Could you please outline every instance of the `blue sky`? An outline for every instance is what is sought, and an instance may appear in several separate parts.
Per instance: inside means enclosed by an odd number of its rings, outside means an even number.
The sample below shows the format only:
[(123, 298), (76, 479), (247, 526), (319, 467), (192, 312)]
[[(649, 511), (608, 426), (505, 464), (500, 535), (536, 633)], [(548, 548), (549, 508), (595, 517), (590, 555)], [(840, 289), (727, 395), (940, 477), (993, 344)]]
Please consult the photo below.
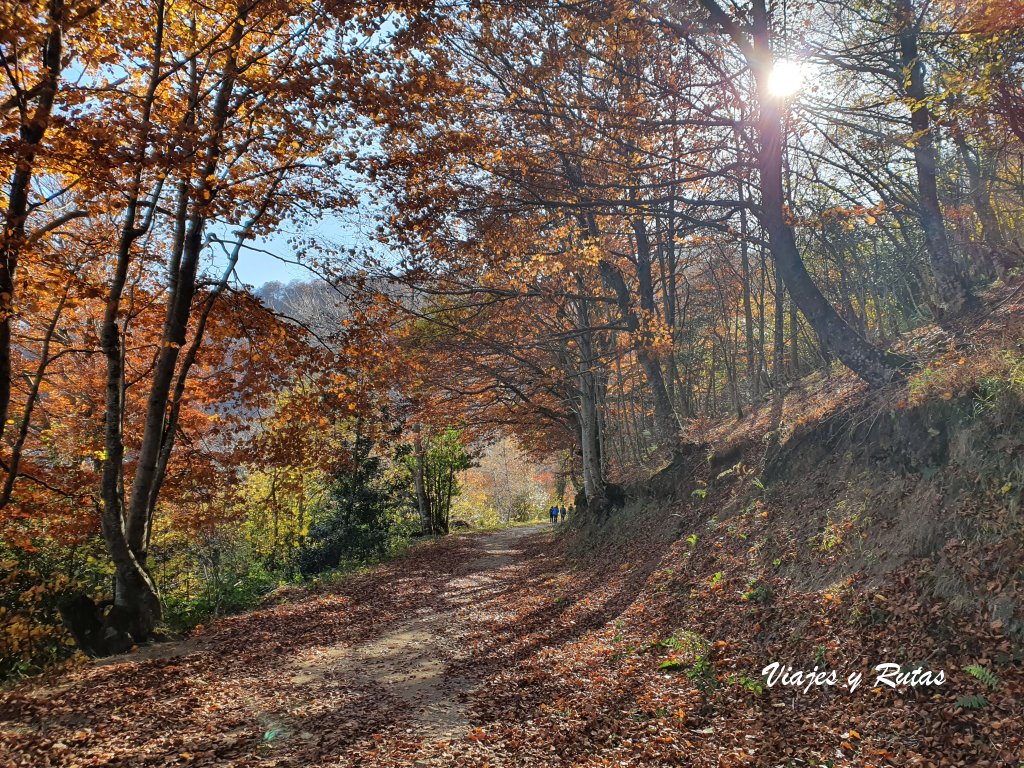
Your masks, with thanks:
[(253, 248), (244, 250), (234, 271), (240, 281), (255, 288), (273, 281), (287, 283), (297, 280), (310, 280), (318, 278), (316, 274), (296, 262), (295, 250), (288, 239), (296, 237), (313, 238), (326, 250), (336, 249), (379, 250), (384, 246), (371, 238), (380, 216), (380, 210), (374, 203), (364, 199), (348, 216), (326, 218), (312, 224), (308, 223), (300, 225), (284, 222), (275, 235), (253, 242)]
[(289, 260), (294, 256), (285, 237), (277, 237), (258, 243), (259, 251), (247, 251), (240, 256), (235, 272), (240, 281), (254, 287), (258, 287), (268, 282), (277, 281), (285, 284), (295, 280), (308, 280), (314, 276), (300, 265), (285, 262), (268, 253), (263, 252), (263, 250), (275, 253)]

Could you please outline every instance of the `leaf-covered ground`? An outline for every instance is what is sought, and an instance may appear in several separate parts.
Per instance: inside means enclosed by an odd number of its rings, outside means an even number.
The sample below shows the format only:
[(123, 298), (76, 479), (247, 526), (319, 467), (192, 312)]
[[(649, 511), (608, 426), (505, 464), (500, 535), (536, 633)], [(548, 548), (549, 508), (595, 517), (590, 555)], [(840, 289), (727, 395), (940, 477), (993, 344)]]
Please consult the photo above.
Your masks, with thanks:
[[(571, 557), (573, 536), (535, 527), (455, 537), (414, 548), (408, 555), (330, 590), (217, 623), (195, 638), (23, 684), (0, 694), (0, 766), (493, 766), (790, 766), (1019, 765), (1021, 754), (1020, 681), (1004, 672), (995, 692), (976, 682), (988, 705), (974, 713), (953, 706), (967, 675), (937, 692), (877, 691), (868, 679), (858, 692), (758, 690), (756, 677), (770, 649), (816, 648), (833, 660), (899, 656), (901, 644), (916, 646), (940, 663), (956, 654), (959, 627), (948, 625), (946, 646), (934, 648), (933, 612), (912, 602), (913, 589), (869, 598), (807, 592), (754, 601), (730, 575), (708, 581), (705, 571), (742, 555), (744, 538), (713, 532), (699, 555), (690, 541), (655, 535), (604, 545), (598, 558)], [(1004, 642), (992, 628), (972, 630), (975, 659)], [(892, 619), (872, 624), (872, 607)]]

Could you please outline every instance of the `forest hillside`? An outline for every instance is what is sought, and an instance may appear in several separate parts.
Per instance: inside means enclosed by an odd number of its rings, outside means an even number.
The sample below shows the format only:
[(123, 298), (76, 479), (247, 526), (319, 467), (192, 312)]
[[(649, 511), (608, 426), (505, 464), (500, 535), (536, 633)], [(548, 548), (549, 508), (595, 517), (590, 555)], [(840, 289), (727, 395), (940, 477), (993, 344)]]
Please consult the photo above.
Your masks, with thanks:
[(0, 0), (0, 766), (81, 765), (909, 765), (1020, 766), (1021, 554), (1024, 238), (1024, 4), (1019, 0), (386, 0)]
[[(741, 424), (729, 419), (705, 425), (709, 442), (680, 454), (651, 478), (624, 486), (625, 506), (610, 515), (455, 536), (417, 545), (396, 559), (326, 586), (272, 595), (259, 610), (197, 628), (188, 640), (162, 644), (8, 688), (2, 696), (2, 746), (12, 765), (499, 765), (890, 766), (1017, 765), (1021, 751), (1022, 531), (1019, 515), (1024, 480), (1024, 365), (1019, 350), (1024, 294), (1006, 289), (969, 350), (938, 330), (915, 340), (934, 357), (907, 390), (869, 391), (851, 377), (809, 377), (792, 388), (774, 414), (767, 405)], [(762, 670), (773, 662), (839, 676), (840, 684), (780, 683)], [(914, 670), (946, 678), (940, 686), (910, 681)], [(140, 694), (148, 703), (128, 716)], [(850, 691), (851, 673), (864, 679)]]

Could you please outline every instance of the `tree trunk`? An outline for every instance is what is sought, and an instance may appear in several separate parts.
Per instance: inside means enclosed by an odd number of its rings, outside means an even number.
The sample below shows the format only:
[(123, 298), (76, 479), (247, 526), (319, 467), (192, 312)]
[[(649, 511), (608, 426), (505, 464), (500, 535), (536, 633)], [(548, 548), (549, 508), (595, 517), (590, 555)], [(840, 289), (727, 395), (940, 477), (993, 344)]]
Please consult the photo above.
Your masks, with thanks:
[(782, 172), (783, 164), (783, 140), (782, 117), (776, 98), (767, 90), (767, 71), (759, 70), (761, 112), (758, 129), (760, 147), (758, 161), (762, 201), (761, 212), (762, 224), (768, 235), (769, 245), (776, 267), (791, 297), (825, 346), (856, 374), (872, 385), (880, 385), (898, 378), (902, 360), (884, 353), (869, 343), (841, 318), (808, 274), (797, 245), (793, 229), (786, 217), (785, 198)]
[(781, 390), (782, 384), (786, 377), (784, 372), (785, 350), (784, 316), (785, 308), (785, 290), (780, 275), (775, 274), (773, 344), (773, 357), (772, 361), (773, 387), (777, 390)]
[(414, 483), (421, 529), (421, 533), (428, 535), (433, 533), (431, 516), (424, 485), (424, 449), (422, 439), (422, 429), (419, 424), (414, 429)]
[[(746, 204), (745, 184), (741, 176), (737, 182), (737, 193), (740, 204), (740, 236), (739, 240), (742, 276), (742, 297), (744, 316), (745, 332), (746, 370), (752, 400), (756, 403), (760, 395), (760, 373), (759, 366), (755, 359), (755, 347), (751, 289), (751, 275), (749, 251), (748, 222)], [(737, 137), (736, 157), (738, 163), (742, 161), (740, 137)], [(741, 110), (741, 121), (745, 119)]]
[(753, 0), (749, 26), (740, 25), (714, 0), (699, 0), (711, 17), (733, 41), (753, 71), (757, 85), (760, 113), (756, 128), (758, 148), (757, 157), (761, 196), (760, 217), (776, 267), (790, 294), (822, 342), (855, 373), (875, 386), (897, 379), (904, 361), (893, 355), (887, 355), (866, 341), (840, 317), (812, 280), (803, 262), (791, 224), (787, 221), (786, 198), (783, 181), (784, 137), (782, 113), (778, 97), (771, 93), (768, 84), (774, 64), (767, 4), (764, 0)]
[[(651, 390), (654, 403), (655, 419), (655, 428), (660, 444), (672, 446), (678, 441), (680, 426), (673, 410), (659, 361), (650, 346), (649, 340), (642, 337), (640, 320), (631, 302), (628, 287), (619, 268), (609, 261), (601, 260), (598, 265), (603, 281), (615, 293), (617, 306), (633, 339), (633, 344)], [(651, 266), (650, 243), (644, 222), (637, 218), (632, 225), (636, 241), (637, 260), (636, 265), (640, 291), (641, 311), (647, 311), (653, 320), (655, 307)], [(583, 175), (578, 165), (563, 155), (562, 160), (563, 172), (571, 188), (577, 191), (585, 188)], [(601, 234), (595, 216), (588, 213), (577, 216), (580, 226), (591, 238), (597, 239)]]
[(599, 425), (593, 384), (586, 381), (592, 376), (581, 371), (580, 415), (582, 461), (584, 488), (588, 503), (599, 504), (604, 497), (605, 493), (601, 463)]
[(977, 301), (953, 257), (949, 246), (937, 186), (937, 160), (925, 85), (925, 69), (918, 52), (919, 21), (912, 0), (899, 0), (898, 11), (901, 17), (901, 28), (899, 39), (902, 69), (902, 85), (910, 104), (913, 152), (918, 185), (918, 205), (920, 218), (935, 284), (936, 299), (943, 315), (954, 315), (975, 308)]
[[(617, 306), (633, 339), (633, 345), (653, 398), (655, 431), (660, 445), (673, 446), (678, 440), (680, 426), (672, 407), (660, 363), (642, 327), (640, 319), (631, 303), (629, 291), (622, 274), (615, 265), (607, 261), (600, 261), (599, 268), (604, 282), (615, 292)], [(653, 319), (654, 304), (652, 283), (650, 271), (650, 247), (643, 221), (634, 221), (633, 226), (637, 241), (637, 268), (640, 287), (641, 311), (650, 312)]]
[(790, 327), (789, 331), (790, 341), (789, 347), (790, 355), (790, 365), (791, 377), (794, 381), (800, 378), (799, 332), (799, 318), (797, 310), (797, 306), (795, 302), (791, 302), (789, 316)]
[(41, 142), (50, 124), (62, 66), (64, 0), (49, 0), (47, 11), (50, 28), (43, 44), (42, 69), (35, 109), (31, 116), (23, 120), (19, 129), (19, 139), (13, 158), (14, 167), (7, 194), (7, 204), (0, 236), (0, 437), (2, 437), (7, 423), (11, 396), (12, 374), (11, 361), (12, 319), (14, 311), (15, 275), (25, 238), (30, 194), (36, 156)]
[(146, 568), (129, 546), (125, 522), (123, 421), (125, 401), (125, 377), (124, 354), (119, 318), (134, 242), (148, 231), (155, 213), (156, 193), (141, 224), (137, 220), (142, 203), (142, 177), (145, 154), (150, 141), (151, 117), (162, 62), (163, 2), (158, 2), (152, 65), (134, 161), (135, 167), (120, 233), (116, 263), (108, 290), (100, 335), (101, 348), (106, 359), (104, 455), (100, 485), (100, 494), (102, 503), (101, 530), (115, 566), (114, 604), (127, 618), (121, 631), (128, 632), (135, 642), (146, 638), (160, 620), (162, 614), (158, 591)]
[(51, 361), (49, 350), (70, 293), (70, 285), (66, 285), (52, 317), (45, 331), (39, 353), (39, 357), (34, 377), (32, 377), (16, 438), (15, 438), (7, 468), (7, 473), (0, 496), (0, 509), (6, 507), (10, 501), (18, 475), (25, 444), (29, 434), (31, 421), (34, 409), (40, 399), (40, 392), (46, 369)]
[(954, 139), (966, 168), (970, 187), (969, 193), (981, 230), (983, 243), (987, 251), (986, 260), (999, 274), (1012, 264), (1006, 252), (1006, 241), (991, 201), (990, 190), (991, 176), (983, 170), (981, 158), (958, 132)]
[(752, 398), (756, 402), (760, 395), (760, 375), (759, 364), (755, 355), (755, 332), (751, 296), (751, 274), (746, 231), (746, 211), (741, 209), (741, 257), (744, 322), (745, 338), (746, 370)]
[(161, 474), (159, 464), (162, 448), (165, 444), (165, 429), (173, 384), (180, 352), (185, 345), (187, 326), (192, 313), (192, 306), (209, 207), (216, 193), (216, 173), (222, 150), (222, 136), (227, 123), (231, 97), (238, 74), (237, 52), (245, 30), (246, 14), (241, 11), (236, 18), (228, 44), (224, 73), (213, 105), (208, 143), (201, 171), (202, 189), (188, 218), (180, 260), (172, 253), (169, 271), (170, 292), (160, 348), (150, 385), (145, 425), (135, 474), (126, 508), (126, 531), (129, 545), (141, 563), (145, 566), (155, 498), (154, 487)]
[[(582, 331), (579, 335), (580, 359), (578, 375), (580, 443), (582, 458), (582, 467), (585, 497), (588, 503), (588, 508), (601, 508), (605, 503), (606, 491), (602, 468), (600, 445), (600, 427), (597, 414), (597, 394), (593, 371), (594, 354), (589, 311), (586, 301), (581, 298), (576, 301), (579, 327)], [(578, 276), (576, 281), (582, 284), (582, 278)]]

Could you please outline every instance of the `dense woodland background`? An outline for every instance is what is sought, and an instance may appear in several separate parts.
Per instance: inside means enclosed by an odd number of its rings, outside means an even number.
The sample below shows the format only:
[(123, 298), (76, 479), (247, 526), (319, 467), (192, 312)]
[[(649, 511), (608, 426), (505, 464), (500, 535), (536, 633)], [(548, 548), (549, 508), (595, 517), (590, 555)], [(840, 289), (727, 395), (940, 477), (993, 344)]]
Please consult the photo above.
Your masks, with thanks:
[[(719, 4), (717, 0), (481, 3), (246, 0), (202, 5), (178, 0), (3, 0), (0, 4), (0, 170), (4, 219), (0, 247), (0, 675), (25, 674), (66, 656), (75, 644), (58, 615), (113, 600), (87, 627), (86, 650), (106, 652), (252, 604), (275, 586), (386, 556), (413, 534), (444, 534), (455, 519), (482, 525), (528, 519), (551, 503), (576, 501), (581, 519), (604, 519), (622, 501), (622, 487), (710, 444), (723, 430), (765, 423), (764, 443), (780, 445), (785, 397), (802, 381), (816, 381), (825, 394), (890, 386), (898, 409), (967, 391), (983, 379), (1003, 393), (1022, 393), (1020, 343), (985, 343), (977, 330), (1015, 291), (1024, 253), (1024, 6), (1013, 0), (877, 0)], [(244, 286), (234, 268), (258, 250), (303, 263), (316, 277), (302, 283)], [(341, 248), (334, 232), (358, 220), (364, 241)]]

